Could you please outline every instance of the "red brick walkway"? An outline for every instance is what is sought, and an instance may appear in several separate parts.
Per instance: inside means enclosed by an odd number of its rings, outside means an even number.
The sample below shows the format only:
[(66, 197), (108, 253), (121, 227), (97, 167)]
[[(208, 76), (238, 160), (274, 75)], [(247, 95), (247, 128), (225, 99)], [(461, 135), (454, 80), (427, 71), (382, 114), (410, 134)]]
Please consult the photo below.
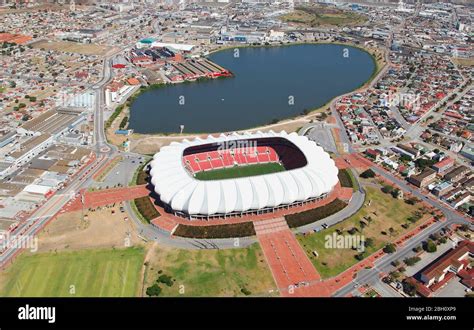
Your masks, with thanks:
[(296, 290), (310, 282), (319, 281), (320, 277), (313, 265), (299, 244), (292, 232), (290, 231), (284, 218), (278, 218), (276, 219), (262, 221), (254, 224), (257, 235), (264, 254), (278, 288), (282, 296), (293, 296)]
[(351, 153), (353, 154), (349, 154), (336, 158), (335, 161), (336, 165), (339, 169), (354, 168), (358, 168), (362, 170), (365, 170), (374, 165), (371, 162), (362, 156), (357, 153)]
[(168, 232), (173, 233), (178, 224), (174, 219), (165, 215), (163, 215), (151, 221), (151, 223), (157, 227), (162, 229)]
[[(84, 197), (84, 208), (93, 208), (101, 206), (104, 206), (125, 201), (131, 200), (149, 195), (150, 191), (146, 187), (146, 185), (141, 185), (132, 187), (116, 188), (103, 190), (91, 192), (81, 191)], [(81, 198), (82, 197), (78, 196), (66, 208), (67, 211), (73, 211), (78, 210), (82, 208)]]

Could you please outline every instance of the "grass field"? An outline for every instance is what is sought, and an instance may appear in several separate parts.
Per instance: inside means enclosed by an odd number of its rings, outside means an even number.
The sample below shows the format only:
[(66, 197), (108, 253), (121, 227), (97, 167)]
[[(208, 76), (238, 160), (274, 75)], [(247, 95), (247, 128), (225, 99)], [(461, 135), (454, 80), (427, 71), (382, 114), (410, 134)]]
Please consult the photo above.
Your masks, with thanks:
[(296, 10), (288, 14), (284, 15), (280, 18), (284, 21), (302, 24), (313, 27), (320, 26), (346, 26), (363, 24), (367, 20), (364, 16), (351, 12), (333, 9), (326, 9), (319, 7), (297, 7)]
[[(139, 278), (144, 258), (144, 248), (129, 248), (118, 250), (107, 249), (103, 250), (86, 250), (75, 252), (43, 253), (39, 254), (21, 255), (8, 269), (0, 274), (0, 294), (4, 297), (132, 297), (137, 295)], [(71, 286), (75, 286), (75, 294), (70, 294)]]
[(217, 180), (235, 178), (253, 176), (278, 172), (285, 171), (285, 168), (281, 164), (277, 163), (269, 163), (265, 164), (257, 164), (253, 165), (237, 166), (230, 168), (220, 169), (207, 171), (196, 173), (195, 177), (199, 180)]
[[(187, 250), (155, 248), (154, 255), (150, 260), (150, 264), (147, 272), (146, 285), (150, 285), (157, 279), (159, 270), (173, 278), (174, 283), (171, 287), (160, 285), (163, 290), (160, 296), (243, 296), (242, 289), (247, 290), (253, 295), (269, 295), (269, 289), (276, 290), (271, 273), (267, 266), (261, 249), (258, 244), (254, 244), (247, 248), (219, 250)], [(180, 294), (180, 288), (184, 289), (184, 293)]]
[[(349, 235), (348, 231), (353, 228), (357, 228), (356, 235), (364, 235), (365, 239), (370, 238), (373, 240), (373, 245), (365, 249), (364, 257), (366, 257), (384, 246), (412, 228), (404, 229), (401, 225), (407, 223), (407, 218), (413, 215), (413, 213), (420, 210), (423, 206), (417, 205), (410, 205), (401, 200), (393, 198), (390, 194), (386, 194), (381, 191), (380, 187), (374, 185), (365, 187), (367, 194), (364, 206), (355, 214), (341, 223), (322, 231), (308, 235), (297, 237), (301, 245), (323, 278), (335, 276), (359, 261), (354, 257), (359, 253), (351, 249), (331, 249), (325, 247), (326, 235), (331, 235), (339, 230), (341, 235)], [(373, 220), (363, 228), (360, 222), (365, 217), (369, 217)], [(318, 251), (319, 257), (313, 255), (312, 251)], [(425, 215), (423, 219), (419, 220), (419, 224), (425, 219), (430, 215)], [(394, 231), (389, 231), (391, 227)]]

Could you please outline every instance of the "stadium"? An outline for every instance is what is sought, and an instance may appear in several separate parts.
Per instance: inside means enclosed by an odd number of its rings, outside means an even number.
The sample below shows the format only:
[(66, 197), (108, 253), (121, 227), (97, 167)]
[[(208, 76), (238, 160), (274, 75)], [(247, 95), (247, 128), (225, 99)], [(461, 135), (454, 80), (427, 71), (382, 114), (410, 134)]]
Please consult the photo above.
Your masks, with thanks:
[(204, 220), (273, 212), (283, 208), (289, 208), (325, 198), (331, 192), (338, 182), (338, 170), (330, 156), (316, 143), (294, 133), (289, 134), (284, 131), (278, 133), (271, 131), (264, 133), (260, 132), (243, 134), (233, 133), (216, 137), (210, 135), (206, 139), (197, 138), (191, 141), (173, 142), (155, 154), (150, 164), (151, 182), (164, 208), (175, 215), (193, 220)]

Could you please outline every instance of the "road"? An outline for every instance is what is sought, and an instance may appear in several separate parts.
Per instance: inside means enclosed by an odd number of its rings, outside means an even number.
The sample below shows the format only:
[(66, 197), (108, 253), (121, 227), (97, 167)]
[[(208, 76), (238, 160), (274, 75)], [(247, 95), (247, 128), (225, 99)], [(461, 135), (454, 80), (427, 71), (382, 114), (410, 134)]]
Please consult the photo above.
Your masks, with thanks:
[(353, 195), (348, 205), (343, 209), (335, 214), (323, 219), (301, 227), (295, 229), (295, 233), (304, 233), (323, 230), (322, 224), (327, 224), (328, 226), (332, 226), (340, 222), (345, 220), (354, 214), (363, 206), (365, 199), (365, 194), (360, 191), (356, 191)]

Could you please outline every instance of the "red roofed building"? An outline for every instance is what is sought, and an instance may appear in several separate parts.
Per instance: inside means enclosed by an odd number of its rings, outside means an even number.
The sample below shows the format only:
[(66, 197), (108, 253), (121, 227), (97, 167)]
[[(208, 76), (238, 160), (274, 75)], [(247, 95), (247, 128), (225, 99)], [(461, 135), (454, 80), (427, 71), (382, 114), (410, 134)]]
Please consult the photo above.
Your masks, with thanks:
[(449, 272), (458, 273), (465, 268), (465, 263), (462, 261), (467, 259), (470, 255), (474, 257), (474, 243), (466, 240), (459, 243), (457, 247), (451, 250), (444, 255), (438, 260), (431, 264), (421, 272), (421, 281), (428, 287), (438, 282), (442, 282), (446, 276)]
[(446, 95), (446, 94), (442, 92), (437, 92), (439, 93), (436, 93), (435, 97), (438, 99), (443, 99)]
[(434, 164), (432, 167), (438, 173), (443, 173), (447, 171), (449, 169), (454, 166), (454, 159), (450, 158), (451, 157), (447, 157), (442, 160)]
[(461, 283), (468, 287), (468, 288), (473, 289), (474, 285), (474, 268), (472, 268), (467, 270), (465, 269), (461, 270), (458, 274), (461, 278)]
[(132, 63), (139, 66), (144, 65), (150, 64), (153, 62), (151, 57), (145, 56), (136, 56), (138, 57), (133, 57), (131, 60)]
[(448, 117), (459, 119), (463, 119), (464, 117), (460, 114), (458, 112), (450, 111), (446, 111), (445, 114)]
[(470, 140), (472, 136), (472, 133), (470, 131), (466, 130), (464, 130), (461, 135), (461, 137), (465, 139)]
[(130, 85), (139, 85), (140, 83), (140, 82), (137, 78), (133, 77), (132, 77), (128, 79), (127, 78), (127, 83)]

